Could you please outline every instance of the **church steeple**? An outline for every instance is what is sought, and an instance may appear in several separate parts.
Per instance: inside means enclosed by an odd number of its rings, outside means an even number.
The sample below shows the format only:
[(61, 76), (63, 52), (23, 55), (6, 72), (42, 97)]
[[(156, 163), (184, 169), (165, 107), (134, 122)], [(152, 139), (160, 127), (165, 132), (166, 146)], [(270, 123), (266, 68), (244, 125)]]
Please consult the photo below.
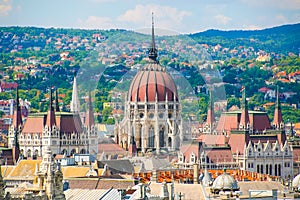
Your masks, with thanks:
[(91, 92), (89, 91), (87, 106), (86, 115), (85, 121), (85, 125), (88, 127), (90, 127), (95, 124), (94, 116), (93, 112), (92, 101), (91, 96)]
[(149, 59), (153, 60), (153, 61), (157, 62), (157, 50), (155, 44), (154, 28), (154, 19), (153, 15), (154, 15), (152, 11), (152, 39), (150, 48), (148, 54)]
[(16, 103), (14, 107), (14, 110), (13, 123), (9, 131), (10, 131), (9, 136), (10, 134), (10, 145), (12, 148), (12, 154), (14, 163), (17, 163), (18, 159), (19, 159), (20, 151), (18, 138), (20, 133), (21, 133), (22, 120), (20, 104), (19, 103), (19, 92), (17, 87), (16, 92)]
[(276, 128), (280, 128), (281, 125), (283, 121), (282, 118), (281, 108), (279, 98), (279, 89), (277, 85), (276, 96), (276, 101), (275, 105), (274, 118), (273, 123), (275, 127)]
[(14, 107), (15, 107), (14, 109), (13, 124), (16, 129), (18, 129), (21, 124), (22, 126), (22, 117), (21, 110), (19, 102), (19, 92), (17, 87), (16, 90), (16, 103)]
[(78, 95), (77, 85), (76, 76), (75, 74), (73, 84), (72, 99), (70, 104), (70, 108), (71, 112), (75, 113), (79, 113), (80, 111), (80, 107)]
[(246, 97), (246, 90), (247, 89), (243, 88), (242, 103), (241, 107), (242, 111), (240, 121), (240, 125), (238, 126), (242, 129), (246, 129), (248, 128), (248, 124), (250, 124), (248, 109), (248, 107)]
[(53, 125), (56, 125), (55, 114), (54, 108), (53, 105), (53, 99), (52, 95), (53, 95), (52, 91), (52, 87), (50, 90), (50, 99), (48, 111), (47, 116), (46, 125), (51, 128), (52, 128)]

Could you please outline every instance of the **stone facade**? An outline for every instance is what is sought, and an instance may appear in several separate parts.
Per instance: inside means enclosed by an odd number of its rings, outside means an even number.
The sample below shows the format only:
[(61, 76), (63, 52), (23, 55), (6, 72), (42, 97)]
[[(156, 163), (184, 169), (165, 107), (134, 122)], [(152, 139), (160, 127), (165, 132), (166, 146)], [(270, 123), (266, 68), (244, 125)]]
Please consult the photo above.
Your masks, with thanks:
[(249, 143), (245, 151), (244, 157), (245, 163), (242, 169), (252, 172), (256, 172), (264, 174), (268, 174), (273, 176), (277, 176), (281, 177), (285, 179), (289, 179), (293, 177), (293, 169), (292, 171), (293, 163), (293, 155), (292, 150), (290, 145), (288, 145), (287, 140), (284, 145), (280, 145), (277, 141), (274, 143), (266, 142), (268, 143), (261, 143), (260, 141), (256, 143)]

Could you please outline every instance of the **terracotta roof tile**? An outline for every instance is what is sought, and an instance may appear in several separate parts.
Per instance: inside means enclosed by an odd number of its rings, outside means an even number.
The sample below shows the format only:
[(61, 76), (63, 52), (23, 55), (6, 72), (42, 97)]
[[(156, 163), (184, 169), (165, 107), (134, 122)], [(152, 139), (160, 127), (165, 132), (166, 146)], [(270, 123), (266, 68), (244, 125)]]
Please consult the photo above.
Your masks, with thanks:
[(199, 142), (192, 142), (194, 143), (187, 144), (183, 144), (180, 148), (180, 152), (183, 153), (184, 156), (186, 161), (190, 161), (190, 155), (191, 157), (192, 153), (194, 153), (197, 159), (199, 156)]
[(108, 144), (110, 143), (106, 144), (99, 144), (98, 147), (98, 153), (100, 154), (104, 152), (110, 154), (110, 153), (121, 154), (126, 154), (127, 152), (117, 144), (113, 143)]
[[(82, 132), (82, 124), (79, 115), (74, 115), (71, 113), (64, 113), (58, 112), (60, 113), (55, 113), (56, 117), (56, 125), (61, 129), (59, 130), (63, 133), (71, 133), (73, 132), (78, 133)], [(25, 123), (24, 127), (22, 131), (24, 133), (42, 133), (42, 131), (46, 122), (46, 119), (47, 113), (40, 113), (38, 114), (30, 115), (27, 119)]]
[(205, 151), (207, 154), (207, 155), (211, 162), (216, 163), (229, 162), (233, 162), (233, 158), (232, 155), (231, 150), (228, 146), (228, 148), (206, 148)]
[[(228, 131), (238, 129), (241, 115), (241, 110), (237, 110), (239, 111), (226, 112), (222, 113), (216, 129), (219, 133), (223, 131), (228, 132)], [(261, 130), (270, 129), (271, 125), (267, 113), (258, 111), (249, 111), (250, 128), (251, 126), (255, 130)]]
[(201, 135), (201, 136), (196, 139), (196, 140), (200, 140), (201, 141), (207, 145), (225, 145), (227, 140), (225, 135)]
[(43, 128), (44, 126), (45, 120), (44, 116), (29, 116), (26, 121), (24, 125), (24, 127), (22, 131), (22, 133), (42, 133)]

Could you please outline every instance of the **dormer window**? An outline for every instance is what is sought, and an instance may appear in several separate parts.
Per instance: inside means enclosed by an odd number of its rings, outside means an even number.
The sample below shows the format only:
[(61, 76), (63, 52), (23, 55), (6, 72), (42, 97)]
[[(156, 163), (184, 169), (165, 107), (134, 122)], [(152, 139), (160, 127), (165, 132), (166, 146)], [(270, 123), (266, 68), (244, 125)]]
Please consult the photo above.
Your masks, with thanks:
[(190, 160), (191, 163), (195, 163), (195, 156), (196, 155), (192, 154)]
[(179, 162), (183, 162), (184, 160), (183, 159), (183, 155), (181, 153), (179, 156)]

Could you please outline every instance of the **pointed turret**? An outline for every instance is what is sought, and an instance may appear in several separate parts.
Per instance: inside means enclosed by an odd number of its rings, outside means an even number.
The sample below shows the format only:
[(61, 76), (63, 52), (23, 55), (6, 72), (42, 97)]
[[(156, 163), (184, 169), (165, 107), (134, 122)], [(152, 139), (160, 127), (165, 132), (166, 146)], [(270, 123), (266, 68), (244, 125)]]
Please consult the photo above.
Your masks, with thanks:
[(214, 106), (212, 95), (212, 91), (210, 91), (210, 98), (208, 106), (207, 117), (207, 122), (206, 122), (212, 129), (212, 126), (215, 120), (214, 115), (214, 108), (213, 104)]
[(56, 125), (55, 114), (54, 108), (53, 106), (52, 87), (50, 90), (50, 99), (48, 111), (47, 115), (46, 124), (47, 126), (51, 128), (55, 125)]
[(148, 53), (149, 55), (148, 54), (149, 59), (153, 60), (153, 61), (157, 62), (157, 50), (155, 44), (154, 29), (154, 21), (153, 12), (152, 15), (152, 39), (150, 48)]
[(246, 97), (246, 89), (244, 88), (242, 92), (243, 92), (242, 99), (242, 103), (241, 107), (242, 111), (240, 121), (240, 125), (238, 126), (242, 129), (246, 129), (248, 128), (248, 124), (250, 124), (249, 118), (248, 107)]
[(55, 92), (55, 110), (56, 112), (60, 112), (58, 98), (58, 89), (56, 89)]
[(275, 128), (279, 129), (277, 128), (281, 128), (281, 124), (283, 123), (282, 117), (281, 108), (279, 100), (279, 89), (277, 85), (276, 96), (276, 101), (274, 114), (274, 118), (273, 123), (275, 127)]
[(91, 96), (91, 92), (89, 91), (87, 106), (87, 108), (85, 120), (85, 125), (88, 127), (90, 127), (95, 124), (93, 109), (92, 104)]
[(16, 102), (14, 112), (13, 120), (13, 124), (10, 130), (11, 131), (9, 135), (10, 135), (11, 139), (10, 139), (12, 150), (13, 158), (13, 162), (16, 164), (18, 160), (20, 155), (20, 151), (18, 139), (19, 135), (21, 131), (22, 122), (21, 109), (19, 103), (19, 96), (18, 87), (16, 90)]
[(242, 111), (240, 119), (239, 128), (239, 130), (231, 130), (230, 136), (228, 144), (230, 145), (232, 149), (231, 149), (233, 154), (236, 153), (237, 155), (241, 155), (244, 154), (244, 150), (250, 140), (249, 127), (250, 122), (249, 117), (247, 102), (246, 97), (246, 93), (245, 88), (243, 88), (242, 103), (241, 107)]
[(18, 131), (19, 128), (21, 124), (22, 126), (22, 117), (21, 110), (19, 102), (19, 92), (17, 87), (16, 90), (16, 103), (14, 107), (13, 125)]
[(79, 113), (80, 111), (80, 107), (78, 95), (77, 85), (76, 76), (74, 76), (73, 87), (72, 95), (72, 99), (70, 104), (70, 108), (71, 112), (75, 113)]

